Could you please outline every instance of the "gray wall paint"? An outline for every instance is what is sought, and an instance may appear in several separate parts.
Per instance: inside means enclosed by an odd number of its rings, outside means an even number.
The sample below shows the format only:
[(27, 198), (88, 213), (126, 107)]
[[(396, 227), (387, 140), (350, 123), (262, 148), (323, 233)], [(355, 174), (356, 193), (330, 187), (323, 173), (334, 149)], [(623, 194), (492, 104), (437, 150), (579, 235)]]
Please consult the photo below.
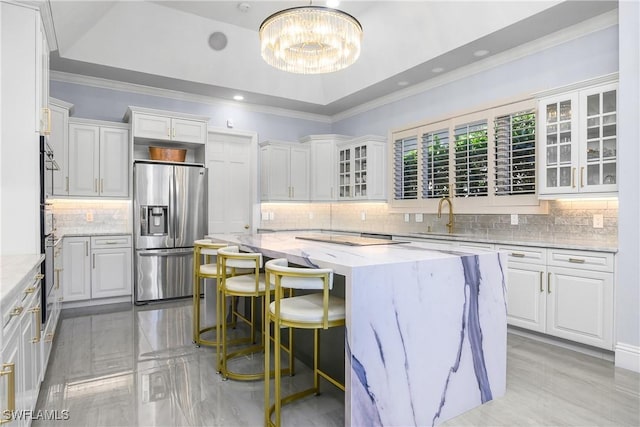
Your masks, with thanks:
[(523, 99), (535, 92), (542, 91), (618, 71), (618, 27), (614, 26), (513, 61), (508, 63), (380, 107), (334, 123), (333, 133), (355, 135), (374, 134), (386, 136), (389, 130), (415, 123), (441, 118), (450, 114), (455, 114), (522, 95)]
[(300, 138), (312, 134), (322, 134), (331, 133), (331, 124), (310, 120), (305, 120), (271, 114), (250, 111), (241, 107), (236, 107), (226, 104), (209, 104), (127, 92), (56, 81), (50, 81), (50, 92), (51, 96), (74, 104), (73, 117), (121, 122), (128, 106), (135, 106), (187, 113), (210, 117), (209, 126), (225, 128), (228, 119), (233, 120), (234, 129), (254, 131), (258, 131), (259, 141), (270, 140), (296, 141)]
[(638, 220), (640, 216), (640, 174), (638, 165), (640, 165), (640, 102), (640, 3), (636, 2), (621, 1), (619, 5), (620, 49), (624, 54), (620, 56), (619, 105), (620, 128), (619, 132), (619, 245), (618, 269), (616, 287), (616, 329), (618, 342), (640, 347), (640, 234)]

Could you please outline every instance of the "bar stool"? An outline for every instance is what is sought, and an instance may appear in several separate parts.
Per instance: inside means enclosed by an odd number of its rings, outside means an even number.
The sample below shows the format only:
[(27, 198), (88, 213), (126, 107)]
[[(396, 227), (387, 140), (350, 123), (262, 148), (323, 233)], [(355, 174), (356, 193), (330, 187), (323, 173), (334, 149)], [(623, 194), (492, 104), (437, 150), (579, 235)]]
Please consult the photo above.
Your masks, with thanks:
[[(286, 259), (274, 259), (266, 263), (265, 270), (267, 281), (275, 286), (274, 301), (269, 302), (269, 293), (266, 294), (265, 303), (265, 372), (268, 372), (270, 365), (270, 323), (274, 323), (274, 371), (276, 372), (274, 380), (274, 405), (270, 401), (270, 375), (265, 374), (265, 425), (279, 427), (281, 423), (281, 406), (312, 394), (319, 394), (319, 377), (322, 377), (341, 390), (345, 390), (345, 386), (318, 368), (319, 330), (345, 325), (345, 300), (329, 294), (333, 284), (333, 271), (330, 269), (290, 268)], [(313, 387), (284, 397), (281, 396), (281, 327), (295, 328), (314, 329), (314, 364), (313, 368), (314, 382)], [(322, 291), (299, 296), (283, 297), (285, 289), (317, 290)], [(293, 373), (293, 342), (290, 337), (288, 353), (290, 368)], [(275, 411), (275, 423), (270, 419)]]
[[(231, 315), (250, 326), (250, 333), (248, 339), (252, 344), (256, 344), (256, 327), (255, 300), (265, 295), (266, 291), (264, 273), (259, 273), (263, 262), (261, 253), (240, 253), (238, 246), (229, 246), (218, 250), (218, 259), (220, 271), (226, 271), (230, 269), (251, 269), (253, 274), (235, 275), (222, 275), (220, 282), (220, 296), (224, 299), (228, 297), (250, 297), (250, 318), (239, 312), (233, 302), (231, 306)], [(230, 343), (227, 337), (228, 327), (226, 320), (227, 316), (226, 304), (222, 304), (222, 308), (219, 312), (217, 323), (217, 336), (222, 338), (217, 342), (218, 366), (219, 370), (225, 380), (229, 378), (236, 380), (256, 380), (262, 378), (263, 373), (239, 373), (230, 371), (227, 362), (236, 357), (262, 351), (264, 347), (263, 342), (257, 345), (246, 346), (232, 352), (228, 352), (228, 345), (237, 343), (237, 339)]]
[[(218, 312), (221, 298), (219, 288), (220, 271), (217, 260), (218, 249), (228, 246), (223, 243), (214, 243), (208, 239), (202, 239), (194, 241), (194, 278), (193, 301), (193, 343), (197, 345), (213, 346), (217, 345), (217, 334), (215, 340), (209, 340), (202, 338), (202, 334), (216, 329), (216, 325), (201, 328), (201, 313), (200, 308), (202, 288), (201, 287), (201, 281), (208, 279), (215, 280), (216, 316)], [(204, 255), (204, 264), (202, 264), (202, 258)], [(211, 262), (215, 259), (215, 263)]]

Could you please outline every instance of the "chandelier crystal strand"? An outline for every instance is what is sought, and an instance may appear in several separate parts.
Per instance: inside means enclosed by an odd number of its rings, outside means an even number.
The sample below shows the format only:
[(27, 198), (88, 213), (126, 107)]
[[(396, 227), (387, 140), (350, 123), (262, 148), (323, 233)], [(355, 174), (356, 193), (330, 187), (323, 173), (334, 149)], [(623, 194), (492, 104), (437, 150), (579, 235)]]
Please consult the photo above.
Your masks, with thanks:
[(261, 53), (264, 60), (269, 64), (281, 70), (293, 73), (306, 74), (317, 74), (334, 72), (345, 68), (353, 64), (359, 58), (362, 35), (362, 28), (358, 21), (350, 15), (336, 9), (317, 6), (309, 6), (287, 9), (276, 13), (267, 18), (260, 27)]

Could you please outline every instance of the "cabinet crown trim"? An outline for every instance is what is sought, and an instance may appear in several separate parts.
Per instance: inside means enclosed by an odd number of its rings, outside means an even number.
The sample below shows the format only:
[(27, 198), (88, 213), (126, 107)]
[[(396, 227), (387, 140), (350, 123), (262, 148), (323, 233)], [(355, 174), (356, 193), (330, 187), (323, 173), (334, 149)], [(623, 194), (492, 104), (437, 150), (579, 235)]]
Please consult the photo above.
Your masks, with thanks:
[(536, 98), (542, 98), (552, 96), (583, 89), (593, 86), (596, 86), (604, 84), (617, 82), (619, 77), (619, 72), (608, 74), (594, 78), (585, 80), (539, 92), (532, 94)]
[(123, 122), (130, 122), (132, 117), (134, 113), (139, 113), (170, 117), (173, 118), (178, 118), (196, 120), (207, 122), (209, 121), (209, 117), (196, 115), (185, 113), (170, 111), (154, 109), (147, 108), (134, 106), (129, 106), (123, 118)]
[(355, 137), (339, 134), (318, 134), (314, 135), (308, 135), (301, 138), (298, 140), (302, 143), (305, 143), (315, 141), (324, 141), (331, 140), (337, 142), (344, 142), (352, 140)]
[(131, 126), (128, 123), (114, 122), (98, 120), (73, 117), (69, 117), (69, 125), (74, 124), (91, 125), (103, 127), (109, 127), (130, 130)]
[(69, 110), (70, 115), (71, 114), (74, 107), (74, 104), (55, 98), (51, 97), (49, 97), (49, 105), (53, 105)]

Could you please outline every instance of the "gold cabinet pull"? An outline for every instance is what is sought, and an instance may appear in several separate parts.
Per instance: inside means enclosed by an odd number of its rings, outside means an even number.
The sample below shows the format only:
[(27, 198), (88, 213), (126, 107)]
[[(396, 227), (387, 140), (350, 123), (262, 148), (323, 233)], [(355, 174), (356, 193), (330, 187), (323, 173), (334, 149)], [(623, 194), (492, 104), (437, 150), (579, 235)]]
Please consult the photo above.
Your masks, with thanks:
[(39, 273), (35, 275), (34, 278), (36, 281), (40, 281), (41, 280), (45, 277), (44, 274), (40, 273)]
[(94, 253), (92, 257), (93, 258), (92, 261), (92, 268), (95, 269), (95, 260), (96, 254)]
[(542, 293), (544, 292), (543, 285), (543, 273), (544, 272), (540, 271), (539, 286), (540, 293)]
[(26, 288), (24, 292), (26, 294), (31, 294), (35, 292), (35, 287), (28, 287), (30, 288)]
[(60, 288), (60, 273), (61, 269), (56, 269), (56, 284), (55, 288), (56, 290)]
[[(7, 412), (8, 410), (10, 415), (16, 409), (15, 404), (16, 391), (15, 386), (15, 363), (8, 363), (2, 365), (2, 371), (0, 371), (0, 378), (7, 376)], [(0, 416), (0, 424), (11, 422), (12, 418), (4, 416), (4, 411)]]
[(88, 245), (88, 241), (85, 241), (85, 248), (86, 256), (89, 256)]
[(104, 193), (104, 178), (101, 178), (100, 181), (100, 192), (101, 194)]
[(98, 193), (98, 180), (96, 177), (94, 180), (94, 192), (97, 193)]
[(519, 258), (524, 258), (525, 256), (525, 254), (516, 252), (512, 252), (511, 255), (511, 256)]
[(584, 167), (581, 167), (580, 176), (580, 184), (581, 188), (584, 187)]
[(584, 259), (576, 258), (569, 258), (568, 261), (572, 263), (576, 263), (581, 264), (585, 263), (585, 261)]
[(571, 183), (572, 188), (576, 188), (575, 181), (575, 176), (576, 168), (574, 168), (576, 167), (572, 168), (572, 181), (571, 179), (572, 185)]
[(41, 339), (41, 323), (40, 308), (39, 306), (31, 309), (30, 312), (34, 314), (35, 315), (37, 328), (36, 329), (36, 335), (33, 339), (32, 337), (31, 343), (39, 343)]
[(19, 315), (23, 312), (24, 308), (23, 306), (17, 306), (13, 308), (10, 313), (10, 317), (14, 317)]
[(551, 292), (551, 272), (547, 273), (547, 291), (549, 295)]
[(65, 178), (66, 183), (65, 188), (65, 192), (68, 192), (69, 190), (69, 177), (68, 176), (66, 177)]
[(173, 131), (173, 133), (172, 137), (175, 138), (176, 136), (176, 131), (174, 126)]
[(244, 228), (248, 230), (250, 228), (249, 224), (245, 224)]
[(45, 336), (44, 342), (49, 343), (51, 343), (53, 341), (55, 334), (56, 333), (50, 333)]

